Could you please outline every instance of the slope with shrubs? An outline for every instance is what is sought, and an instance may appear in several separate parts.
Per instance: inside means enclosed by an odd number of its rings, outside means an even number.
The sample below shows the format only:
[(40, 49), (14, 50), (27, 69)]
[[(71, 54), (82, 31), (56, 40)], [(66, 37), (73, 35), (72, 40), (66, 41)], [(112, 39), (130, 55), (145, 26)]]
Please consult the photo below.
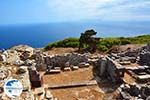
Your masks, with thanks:
[[(145, 44), (150, 42), (150, 35), (140, 35), (142, 36), (130, 37), (125, 37), (109, 38), (104, 38), (100, 39), (98, 43), (97, 44), (97, 48), (99, 51), (103, 51), (103, 52), (108, 50), (113, 46), (118, 45), (133, 44)], [(45, 48), (45, 50), (48, 50), (54, 47), (56, 48), (59, 47), (67, 47), (78, 48), (79, 44), (79, 39), (77, 38), (66, 38), (68, 39), (61, 40), (53, 43), (49, 43)]]

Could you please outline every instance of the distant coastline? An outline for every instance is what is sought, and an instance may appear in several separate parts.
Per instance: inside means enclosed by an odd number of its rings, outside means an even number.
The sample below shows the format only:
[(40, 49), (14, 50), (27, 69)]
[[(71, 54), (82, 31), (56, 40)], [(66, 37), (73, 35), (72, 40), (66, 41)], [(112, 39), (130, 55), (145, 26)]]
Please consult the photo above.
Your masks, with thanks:
[[(35, 48), (38, 48), (46, 46), (48, 43), (57, 41), (62, 40), (66, 38), (72, 37), (79, 38), (81, 32), (85, 31), (84, 30), (93, 28), (94, 29), (98, 32), (98, 37), (125, 37), (136, 36), (145, 34), (149, 34), (149, 27), (147, 26), (144, 27), (144, 25), (140, 27), (138, 24), (134, 27), (133, 28), (134, 24), (133, 23), (132, 27), (128, 26), (128, 24), (124, 25), (121, 25), (121, 23), (114, 23), (112, 24), (108, 23), (94, 24), (92, 22), (88, 23), (56, 23), (38, 24), (20, 25), (21, 26), (16, 25), (12, 26), (0, 26), (0, 49), (4, 48), (6, 49), (16, 45), (23, 44), (29, 45)], [(116, 33), (118, 34), (115, 34)]]

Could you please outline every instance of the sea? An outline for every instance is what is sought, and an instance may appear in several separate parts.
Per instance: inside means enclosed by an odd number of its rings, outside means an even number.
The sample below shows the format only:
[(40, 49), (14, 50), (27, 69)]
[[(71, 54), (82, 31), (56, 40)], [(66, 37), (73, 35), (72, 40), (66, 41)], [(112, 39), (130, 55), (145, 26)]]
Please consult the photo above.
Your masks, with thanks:
[(51, 43), (57, 41), (65, 39), (63, 38), (76, 37), (80, 37), (80, 33), (84, 32), (86, 30), (90, 29), (94, 29), (97, 33), (96, 37), (126, 37), (142, 35), (146, 34), (150, 34), (150, 23), (148, 22), (133, 22), (135, 23), (129, 22), (64, 22), (60, 23), (50, 23), (26, 24), (22, 24), (0, 25), (0, 49), (7, 49), (13, 46), (23, 44), (31, 46), (35, 48), (40, 48), (45, 46), (49, 43)]

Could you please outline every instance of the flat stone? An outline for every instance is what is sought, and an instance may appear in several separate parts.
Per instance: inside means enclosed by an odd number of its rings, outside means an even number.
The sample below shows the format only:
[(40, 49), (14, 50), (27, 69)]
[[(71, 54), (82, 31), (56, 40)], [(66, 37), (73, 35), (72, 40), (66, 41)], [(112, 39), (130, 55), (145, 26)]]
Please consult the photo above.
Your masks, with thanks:
[(78, 70), (80, 68), (77, 66), (72, 66), (72, 70)]
[(58, 70), (59, 69), (55, 70), (57, 69), (52, 69), (48, 72), (46, 73), (60, 73), (62, 71), (60, 69)]
[(145, 80), (150, 79), (150, 75), (146, 74), (148, 75), (139, 75), (138, 78), (140, 80)]
[(132, 63), (129, 61), (122, 61), (124, 62), (119, 62), (119, 64), (124, 65), (130, 65)]
[(61, 70), (61, 68), (59, 67), (54, 67), (55, 70)]
[(67, 71), (71, 71), (71, 68), (70, 67), (66, 67), (62, 70)]

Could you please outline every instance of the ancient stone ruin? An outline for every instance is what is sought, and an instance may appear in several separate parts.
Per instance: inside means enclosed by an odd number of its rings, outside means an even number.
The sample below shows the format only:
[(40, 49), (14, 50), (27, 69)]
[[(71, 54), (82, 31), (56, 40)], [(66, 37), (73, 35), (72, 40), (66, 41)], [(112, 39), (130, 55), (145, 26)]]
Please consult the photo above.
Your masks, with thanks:
[[(87, 68), (92, 67), (93, 69), (93, 76), (97, 83), (95, 84), (107, 84), (112, 87), (112, 90), (117, 90), (118, 92), (118, 99), (121, 100), (149, 100), (150, 96), (149, 91), (150, 93), (150, 83), (149, 85), (150, 79), (150, 46), (149, 44), (145, 46), (144, 47), (133, 50), (129, 49), (125, 51), (117, 53), (111, 53), (106, 55), (102, 55), (98, 54), (93, 55), (89, 53), (80, 54), (78, 53), (67, 53), (59, 55), (55, 54), (50, 56), (47, 52), (43, 52), (42, 50), (32, 48), (32, 47), (22, 45), (11, 48), (0, 53), (0, 80), (4, 80), (12, 78), (15, 78), (19, 80), (23, 83), (23, 93), (19, 100), (22, 100), (23, 96), (24, 97), (26, 98), (24, 100), (32, 100), (40, 98), (40, 100), (46, 99), (49, 100), (54, 100), (55, 98), (51, 93), (45, 86), (44, 88), (43, 79), (43, 75), (58, 73), (57, 74), (67, 71), (72, 71), (79, 70), (83, 68)], [(9, 99), (4, 93), (3, 90), (3, 86), (4, 82), (0, 82), (0, 99), (4, 100)], [(127, 75), (134, 79), (134, 83), (130, 83), (126, 77)], [(84, 83), (79, 85), (88, 85)], [(62, 85), (66, 87), (68, 86), (64, 85)], [(73, 86), (72, 84), (69, 86)]]
[(103, 80), (107, 80), (115, 84), (118, 84), (116, 83), (121, 82), (121, 77), (124, 77), (125, 68), (119, 64), (117, 63), (107, 56), (105, 57), (99, 58), (99, 59), (95, 64), (94, 62), (93, 71), (94, 75), (97, 79), (101, 79), (97, 81), (101, 82), (99, 81)]

